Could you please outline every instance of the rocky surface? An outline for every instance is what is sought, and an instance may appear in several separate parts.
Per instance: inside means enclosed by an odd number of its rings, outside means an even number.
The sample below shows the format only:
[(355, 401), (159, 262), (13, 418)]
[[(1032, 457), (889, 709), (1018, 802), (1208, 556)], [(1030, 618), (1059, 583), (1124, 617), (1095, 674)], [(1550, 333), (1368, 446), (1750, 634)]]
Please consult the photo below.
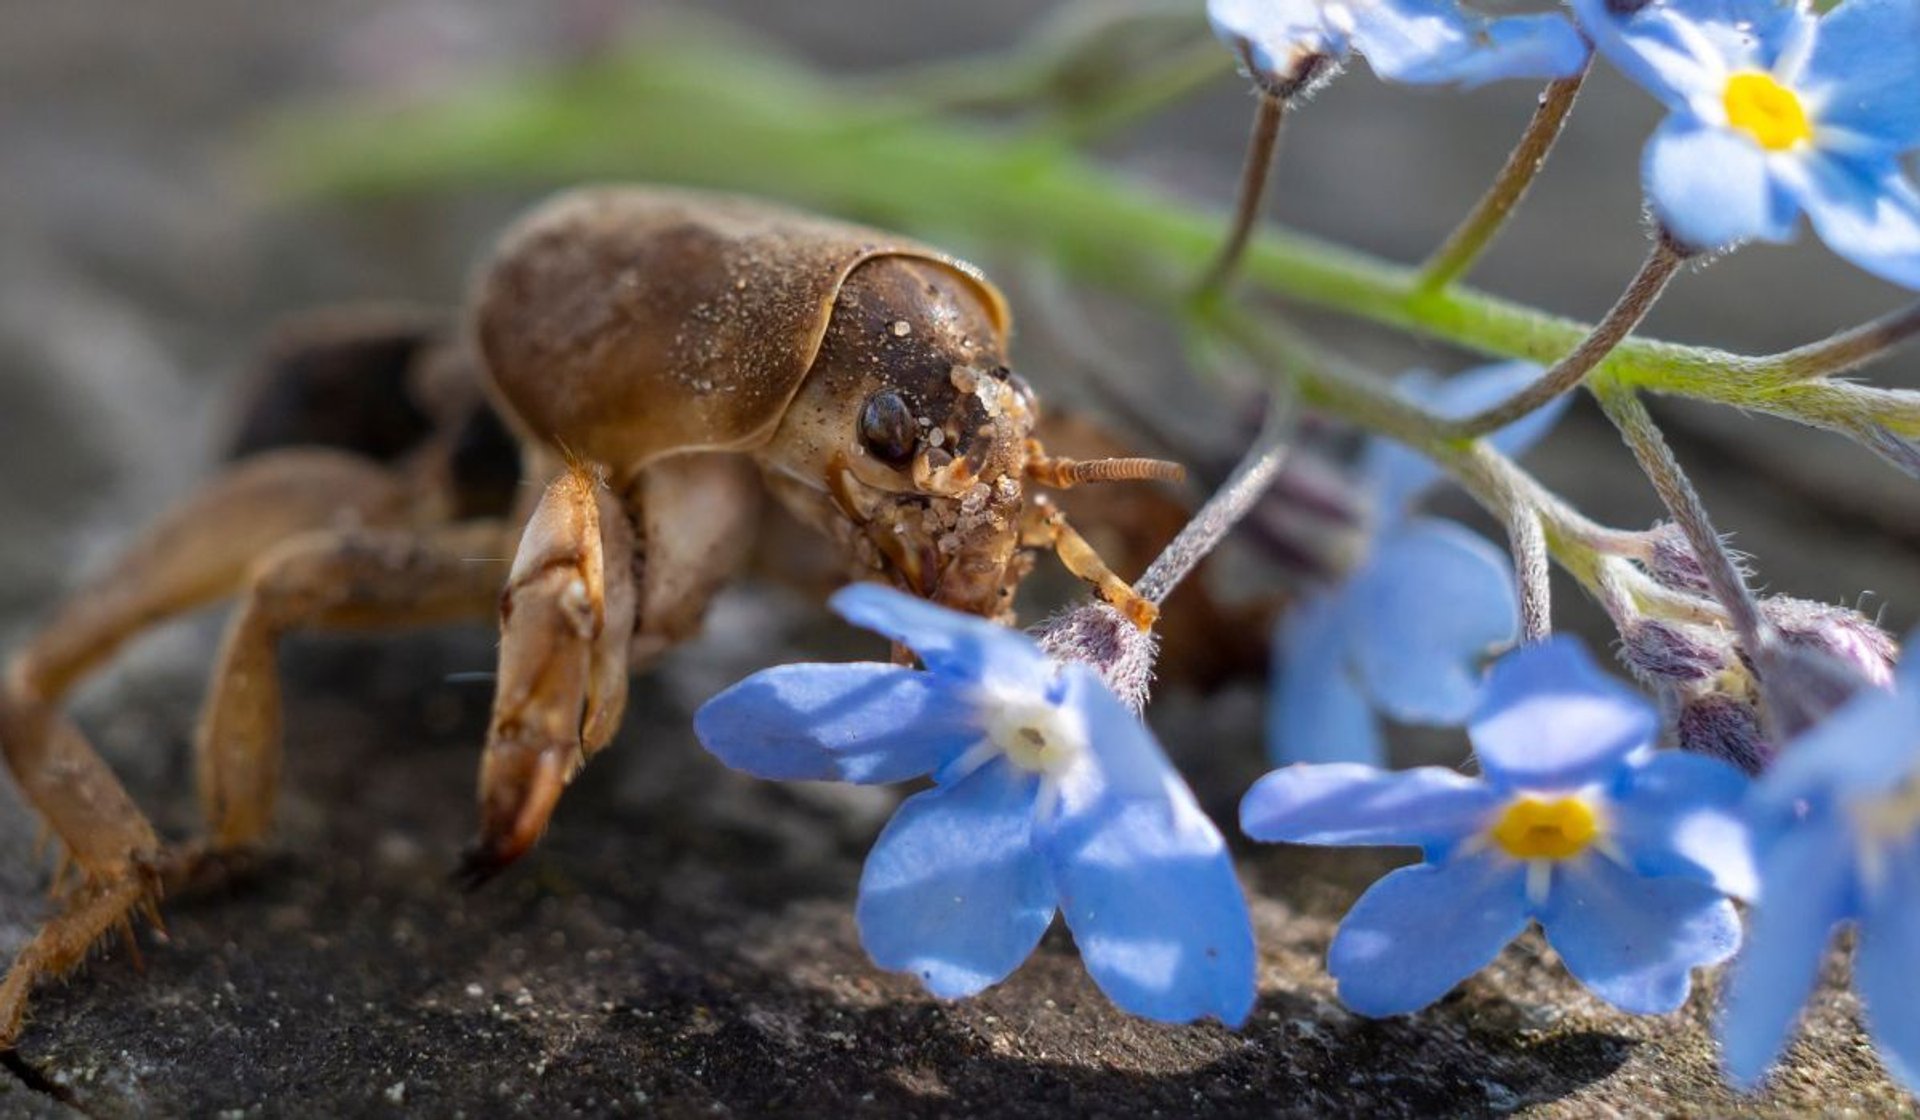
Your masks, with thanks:
[[(825, 1113), (863, 1115), (1631, 1115), (1913, 1111), (1874, 1062), (1837, 964), (1800, 1048), (1763, 1098), (1736, 1099), (1716, 1080), (1707, 997), (1665, 1020), (1619, 1016), (1577, 990), (1534, 937), (1426, 1014), (1375, 1024), (1342, 1011), (1319, 964), (1338, 913), (1385, 863), (1378, 857), (1248, 849), (1242, 861), (1263, 944), (1262, 1001), (1246, 1031), (1151, 1026), (1114, 1013), (1089, 984), (1060, 930), (1009, 983), (968, 1004), (942, 1005), (864, 960), (850, 916), (861, 856), (890, 805), (887, 795), (755, 784), (723, 770), (692, 743), (687, 719), (701, 697), (785, 649), (852, 648), (805, 603), (752, 587), (723, 602), (708, 635), (640, 685), (622, 737), (564, 803), (556, 829), (526, 863), (474, 895), (448, 883), (453, 856), (472, 828), (472, 779), (486, 706), (492, 637), (481, 629), (386, 641), (300, 640), (289, 656), (288, 773), (277, 842), (257, 866), (168, 901), (166, 935), (142, 934), (143, 974), (122, 947), (39, 1001), (33, 1028), (0, 1079), (4, 1115), (471, 1115)], [(166, 6), (71, 0), (0, 8), (0, 540), (0, 645), (10, 646), (71, 579), (200, 472), (222, 428), (222, 396), (269, 318), (305, 304), (373, 297), (448, 301), (485, 232), (524, 199), (493, 196), (343, 209), (275, 207), (251, 188), (233, 160), (248, 121), (274, 100), (349, 86), (429, 84), (462, 67), (572, 50), (631, 13), (614, 3), (171, 0)], [(1916, 490), (1832, 439), (1717, 414), (1671, 410), (1708, 496), (1777, 589), (1829, 600), (1878, 590), (1898, 625), (1914, 621)], [(1454, 102), (1380, 90), (1359, 76), (1332, 89), (1291, 132), (1279, 203), (1289, 220), (1404, 258), (1422, 252), (1473, 194), (1528, 108), (1512, 89)], [(1591, 315), (1640, 254), (1630, 172), (1652, 108), (1604, 80), (1485, 282)], [(82, 720), (166, 832), (186, 836), (194, 825), (186, 741), (215, 630), (203, 619), (143, 642), (79, 704)], [(1889, 293), (1806, 249), (1744, 255), (1680, 286), (1655, 328), (1754, 350), (1801, 341), (1892, 303)], [(1028, 3), (766, 5), (725, 3), (832, 65), (871, 65), (1007, 41), (1030, 14)], [(1245, 682), (1204, 698), (1170, 689), (1152, 715), (1223, 819), (1258, 766), (1258, 687)], [(1223, 89), (1120, 153), (1141, 172), (1217, 198), (1231, 181), (1245, 104)], [(1651, 501), (1597, 420), (1578, 412), (1539, 468), (1598, 517), (1633, 526), (1651, 518)], [(20, 945), (44, 907), (32, 819), (0, 780), (0, 953)], [(1348, 337), (1383, 365), (1454, 358)], [(1910, 360), (1881, 374), (1914, 385)]]

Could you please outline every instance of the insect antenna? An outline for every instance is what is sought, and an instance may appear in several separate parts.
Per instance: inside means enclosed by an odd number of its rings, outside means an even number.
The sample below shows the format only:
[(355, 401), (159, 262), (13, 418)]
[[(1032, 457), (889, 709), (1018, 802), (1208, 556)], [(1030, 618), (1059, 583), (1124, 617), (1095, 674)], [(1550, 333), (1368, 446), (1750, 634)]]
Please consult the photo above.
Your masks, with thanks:
[(1186, 471), (1182, 465), (1171, 461), (1149, 458), (1122, 457), (1087, 460), (1053, 459), (1036, 464), (1032, 472), (1035, 478), (1043, 484), (1059, 490), (1087, 483), (1147, 481), (1178, 482), (1185, 479)]

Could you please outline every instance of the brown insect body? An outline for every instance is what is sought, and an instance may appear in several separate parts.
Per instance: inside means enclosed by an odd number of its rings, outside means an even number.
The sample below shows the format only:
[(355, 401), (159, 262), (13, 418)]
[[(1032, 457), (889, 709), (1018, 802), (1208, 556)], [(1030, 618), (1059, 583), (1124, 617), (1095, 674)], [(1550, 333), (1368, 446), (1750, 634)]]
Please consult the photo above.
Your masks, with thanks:
[[(481, 832), (465, 867), (476, 880), (496, 872), (537, 841), (567, 784), (618, 729), (631, 673), (697, 630), (708, 601), (746, 564), (762, 490), (843, 546), (857, 578), (878, 578), (953, 607), (1004, 620), (1036, 550), (1048, 549), (1144, 625), (1154, 610), (1111, 573), (1036, 487), (1167, 475), (1168, 463), (1051, 460), (1031, 436), (1037, 413), (1031, 391), (1004, 364), (1009, 317), (999, 292), (968, 265), (899, 237), (733, 197), (609, 186), (570, 192), (537, 209), (508, 233), (477, 279), (464, 338), (413, 316), (330, 320), (290, 336), (255, 393), (230, 467), (151, 525), (113, 566), (75, 593), (8, 665), (0, 690), (0, 748), (23, 793), (58, 838), (75, 874), (57, 888), (61, 906), (0, 982), (0, 1050), (16, 1038), (33, 983), (72, 968), (92, 945), (205, 858), (258, 844), (271, 822), (281, 748), (278, 640), (296, 631), (429, 625), (498, 612), (501, 633), (496, 692), (480, 778)], [(229, 596), (236, 600), (193, 744), (208, 836), (189, 845), (165, 845), (62, 708), (65, 695), (131, 637), (162, 620)]]
[(617, 483), (659, 457), (691, 450), (737, 450), (766, 442), (820, 353), (842, 285), (858, 265), (877, 258), (904, 257), (931, 262), (965, 280), (989, 310), (997, 345), (1009, 319), (1000, 295), (966, 265), (898, 237), (743, 199), (653, 188), (605, 187), (571, 191), (541, 206), (508, 230), (480, 277), (474, 301), (474, 325), (491, 381), (530, 436), (566, 443), (573, 454), (609, 468)]
[[(661, 458), (703, 450), (750, 454), (768, 476), (771, 490), (801, 519), (843, 542), (859, 567), (882, 571), (900, 587), (971, 612), (1008, 617), (1014, 588), (1028, 563), (1016, 554), (1033, 411), (1006, 371), (1008, 310), (997, 289), (965, 263), (897, 236), (744, 200), (662, 189), (610, 187), (573, 191), (546, 204), (510, 230), (477, 285), (473, 329), (498, 401), (519, 430), (562, 455), (603, 469), (616, 493)], [(883, 463), (859, 437), (865, 405), (887, 391), (905, 405), (914, 445), (900, 462)]]

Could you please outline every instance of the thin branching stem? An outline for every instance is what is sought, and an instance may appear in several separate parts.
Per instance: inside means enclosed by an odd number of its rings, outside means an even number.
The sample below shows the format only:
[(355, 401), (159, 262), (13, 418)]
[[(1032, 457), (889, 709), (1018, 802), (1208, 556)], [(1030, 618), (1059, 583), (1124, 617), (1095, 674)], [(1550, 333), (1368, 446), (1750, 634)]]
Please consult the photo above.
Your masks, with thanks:
[(1549, 83), (1541, 95), (1537, 109), (1509, 157), (1475, 207), (1421, 267), (1415, 286), (1420, 292), (1443, 289), (1466, 274), (1489, 247), (1540, 172), (1572, 111), (1591, 63), (1575, 75)]
[(1230, 231), (1218, 254), (1196, 287), (1195, 299), (1204, 300), (1222, 291), (1238, 269), (1258, 220), (1285, 115), (1286, 100), (1264, 90), (1260, 95), (1251, 131)]
[(1401, 442), (1431, 457), (1486, 510), (1507, 526), (1521, 514), (1538, 520), (1548, 555), (1596, 598), (1609, 594), (1632, 605), (1638, 612), (1666, 619), (1712, 625), (1726, 625), (1726, 612), (1714, 601), (1663, 586), (1629, 561), (1648, 554), (1646, 534), (1605, 526), (1590, 520), (1483, 440), (1463, 444), (1445, 437), (1446, 421), (1399, 396), (1379, 378), (1347, 364), (1288, 331), (1278, 320), (1233, 308), (1215, 308), (1203, 312), (1204, 321), (1269, 372), (1272, 379), (1297, 386), (1302, 403)]
[(1779, 369), (1783, 381), (1809, 380), (1848, 372), (1882, 356), (1920, 333), (1920, 301), (1822, 340), (1762, 359)]
[(1509, 526), (1521, 514), (1537, 520), (1548, 554), (1596, 597), (1605, 577), (1622, 583), (1641, 610), (1664, 617), (1717, 623), (1725, 619), (1717, 604), (1660, 586), (1626, 561), (1646, 553), (1645, 535), (1603, 526), (1584, 516), (1483, 440), (1462, 444), (1446, 436), (1447, 422), (1402, 397), (1375, 376), (1349, 366), (1288, 331), (1275, 319), (1224, 305), (1195, 313), (1277, 380), (1297, 387), (1302, 403), (1401, 442), (1431, 457), (1489, 512)]
[(1292, 430), (1292, 393), (1283, 391), (1270, 403), (1262, 428), (1230, 477), (1154, 561), (1134, 586), (1136, 593), (1159, 606), (1263, 496), (1286, 463)]
[(1540, 408), (1577, 386), (1643, 321), (1688, 256), (1669, 239), (1658, 236), (1643, 263), (1610, 310), (1579, 345), (1543, 373), (1538, 379), (1503, 401), (1451, 425), (1448, 434), (1454, 439), (1472, 439), (1496, 431)]
[(1549, 554), (1545, 534), (1538, 515), (1529, 509), (1516, 509), (1505, 519), (1515, 568), (1523, 636), (1528, 643), (1544, 641), (1551, 633), (1551, 598)]
[(1595, 386), (1594, 393), (1686, 538), (1700, 565), (1712, 596), (1720, 603), (1744, 646), (1756, 656), (1763, 652), (1768, 644), (1768, 627), (1735, 559), (1729, 554), (1701, 499), (1642, 402), (1632, 389), (1605, 381)]

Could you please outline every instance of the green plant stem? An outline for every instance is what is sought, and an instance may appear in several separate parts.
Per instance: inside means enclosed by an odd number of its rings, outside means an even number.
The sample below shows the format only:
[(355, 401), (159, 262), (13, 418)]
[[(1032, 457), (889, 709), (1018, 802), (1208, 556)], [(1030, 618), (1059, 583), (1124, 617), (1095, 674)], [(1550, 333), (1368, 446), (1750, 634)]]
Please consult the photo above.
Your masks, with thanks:
[(1415, 285), (1422, 292), (1441, 290), (1464, 276), (1483, 255), (1537, 177), (1571, 113), (1591, 65), (1591, 59), (1576, 75), (1550, 83), (1543, 91), (1537, 109), (1509, 157), (1476, 206), (1421, 268)]
[(1459, 442), (1446, 435), (1447, 423), (1397, 395), (1384, 383), (1319, 351), (1266, 318), (1236, 307), (1217, 306), (1195, 310), (1202, 324), (1217, 331), (1275, 378), (1290, 382), (1300, 394), (1300, 402), (1401, 442), (1430, 457), (1510, 531), (1521, 517), (1535, 521), (1547, 553), (1592, 595), (1627, 595), (1637, 611), (1676, 620), (1723, 623), (1725, 615), (1716, 604), (1663, 587), (1627, 560), (1645, 552), (1643, 535), (1606, 527), (1585, 517), (1484, 441)]
[(1687, 257), (1668, 237), (1656, 237), (1649, 254), (1607, 314), (1575, 348), (1542, 373), (1540, 377), (1505, 400), (1449, 425), (1447, 434), (1456, 439), (1472, 439), (1494, 432), (1542, 407), (1576, 387), (1643, 321)]
[(1549, 552), (1540, 518), (1529, 509), (1512, 510), (1505, 519), (1513, 558), (1524, 639), (1529, 642), (1543, 641), (1551, 634), (1551, 588), (1549, 578)]
[(1916, 302), (1860, 325), (1838, 333), (1826, 339), (1781, 353), (1774, 358), (1786, 376), (1795, 379), (1820, 378), (1848, 372), (1881, 357), (1920, 333), (1920, 302)]
[[(640, 178), (747, 191), (849, 214), (978, 250), (997, 244), (1046, 257), (1077, 278), (1172, 310), (1186, 300), (1181, 278), (1196, 275), (1215, 254), (1221, 219), (1093, 165), (1064, 144), (1002, 134), (843, 96), (820, 76), (749, 48), (660, 37), (592, 69), (477, 86), (450, 102), (401, 110), (377, 104), (287, 120), (268, 155), (280, 181), (311, 190), (370, 193), (492, 182), (551, 183), (600, 178)], [(1495, 355), (1551, 363), (1592, 332), (1583, 324), (1459, 286), (1437, 291), (1423, 288), (1418, 271), (1268, 226), (1248, 244), (1241, 275), (1245, 287)], [(1870, 446), (1920, 438), (1920, 395), (1807, 376), (1804, 353), (1757, 357), (1645, 339), (1628, 339), (1598, 365), (1593, 379), (1773, 414), (1847, 435)]]
[(1750, 654), (1760, 657), (1769, 646), (1769, 629), (1735, 560), (1730, 556), (1703, 503), (1644, 406), (1632, 390), (1615, 384), (1596, 388), (1596, 396), (1689, 543), (1715, 600), (1724, 608), (1737, 635)]

